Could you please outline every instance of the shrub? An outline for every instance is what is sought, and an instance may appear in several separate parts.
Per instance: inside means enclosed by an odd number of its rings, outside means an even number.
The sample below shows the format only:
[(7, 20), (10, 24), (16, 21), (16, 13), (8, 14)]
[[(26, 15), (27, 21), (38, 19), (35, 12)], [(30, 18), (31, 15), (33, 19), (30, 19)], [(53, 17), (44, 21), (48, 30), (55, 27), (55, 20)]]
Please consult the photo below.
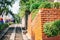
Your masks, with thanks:
[(44, 33), (49, 37), (54, 36), (56, 36), (60, 34), (60, 20), (56, 20), (56, 21), (46, 23), (43, 25), (44, 29)]
[(30, 11), (32, 11), (34, 9), (38, 9), (38, 7), (39, 7), (41, 3), (33, 3), (30, 7)]
[(56, 20), (54, 23), (54, 25), (56, 25), (59, 31), (58, 34), (60, 34), (60, 20)]
[(60, 8), (60, 2), (42, 2), (40, 6), (38, 7), (41, 8)]
[(52, 3), (50, 2), (42, 2), (40, 6), (38, 7), (41, 8), (52, 8)]
[(8, 27), (10, 25), (6, 23), (5, 22), (4, 27)]
[(9, 26), (6, 22), (5, 24), (0, 24), (0, 30), (1, 30)]
[(60, 3), (59, 2), (55, 2), (54, 4), (54, 8), (60, 8)]
[(13, 24), (13, 22), (8, 22), (8, 26), (9, 25)]

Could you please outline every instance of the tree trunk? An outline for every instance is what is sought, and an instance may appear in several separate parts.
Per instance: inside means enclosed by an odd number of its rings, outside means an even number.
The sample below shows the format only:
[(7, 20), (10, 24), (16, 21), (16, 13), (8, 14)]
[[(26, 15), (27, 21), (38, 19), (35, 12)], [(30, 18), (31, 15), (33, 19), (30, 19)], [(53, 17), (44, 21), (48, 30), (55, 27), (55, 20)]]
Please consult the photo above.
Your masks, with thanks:
[(28, 16), (30, 13), (29, 9), (28, 11), (27, 9), (25, 12), (25, 29), (27, 29), (28, 20)]

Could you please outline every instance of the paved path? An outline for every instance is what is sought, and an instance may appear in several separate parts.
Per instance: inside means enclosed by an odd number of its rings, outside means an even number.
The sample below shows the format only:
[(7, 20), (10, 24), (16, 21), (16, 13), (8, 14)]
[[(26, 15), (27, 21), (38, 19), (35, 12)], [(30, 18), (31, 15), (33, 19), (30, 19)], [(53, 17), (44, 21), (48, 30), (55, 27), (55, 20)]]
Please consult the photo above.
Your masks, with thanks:
[[(7, 30), (6, 34), (1, 38), (3, 39), (0, 39), (1, 40), (30, 40), (26, 34), (24, 34), (24, 31), (26, 31), (22, 29), (22, 25), (20, 24), (12, 24), (14, 25), (10, 25), (9, 28), (13, 28), (8, 30)], [(12, 31), (12, 29), (13, 29), (13, 30)], [(9, 30), (10, 30), (10, 31), (9, 32)]]
[(22, 32), (21, 28), (17, 27), (16, 30), (15, 40), (23, 40), (22, 33)]
[(0, 40), (23, 40), (21, 29), (20, 27), (10, 27), (6, 33)]
[(0, 40), (9, 40), (10, 37), (12, 32), (13, 32), (14, 28), (9, 28), (5, 34), (4, 34)]

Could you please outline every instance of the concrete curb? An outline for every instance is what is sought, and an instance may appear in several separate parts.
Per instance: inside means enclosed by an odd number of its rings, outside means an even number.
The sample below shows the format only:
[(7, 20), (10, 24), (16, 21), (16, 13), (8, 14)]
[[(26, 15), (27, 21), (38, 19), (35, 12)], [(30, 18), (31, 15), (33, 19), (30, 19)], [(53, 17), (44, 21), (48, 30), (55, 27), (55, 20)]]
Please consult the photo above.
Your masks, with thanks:
[(0, 38), (0, 39), (4, 36), (7, 31), (8, 31), (9, 27), (7, 28), (5, 28), (7, 29), (2, 32), (4, 32)]

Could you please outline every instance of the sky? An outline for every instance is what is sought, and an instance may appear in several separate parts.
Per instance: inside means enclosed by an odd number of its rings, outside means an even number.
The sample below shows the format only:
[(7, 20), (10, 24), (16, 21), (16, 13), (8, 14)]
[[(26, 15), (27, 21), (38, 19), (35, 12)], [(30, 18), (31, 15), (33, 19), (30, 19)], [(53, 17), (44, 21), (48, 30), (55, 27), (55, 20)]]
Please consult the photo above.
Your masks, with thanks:
[(19, 11), (19, 0), (17, 0), (13, 5), (11, 9), (14, 14), (17, 14)]
[[(19, 0), (15, 1), (15, 2), (12, 7), (13, 8), (9, 7), (11, 11), (15, 14), (18, 14), (19, 10)], [(8, 14), (9, 17), (12, 18), (13, 18), (12, 15)]]

